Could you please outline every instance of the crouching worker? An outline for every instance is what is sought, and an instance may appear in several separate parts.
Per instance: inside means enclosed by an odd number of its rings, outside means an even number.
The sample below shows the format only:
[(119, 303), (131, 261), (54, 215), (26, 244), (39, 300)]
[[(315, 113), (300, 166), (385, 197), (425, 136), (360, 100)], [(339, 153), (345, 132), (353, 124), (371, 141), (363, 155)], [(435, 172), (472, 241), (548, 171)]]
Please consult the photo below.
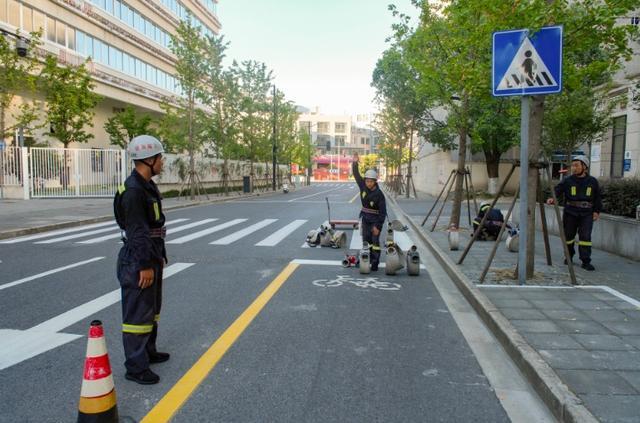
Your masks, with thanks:
[(364, 180), (360, 174), (358, 166), (359, 158), (356, 152), (352, 166), (352, 171), (360, 191), (360, 198), (362, 205), (361, 211), (359, 216), (362, 222), (361, 233), (363, 238), (363, 242), (367, 242), (371, 248), (371, 271), (377, 271), (379, 266), (381, 249), (379, 240), (387, 214), (386, 207), (385, 197), (377, 183), (377, 172), (372, 169), (365, 171)]
[[(483, 202), (480, 207), (479, 213), (473, 221), (474, 234), (486, 213), (487, 217), (479, 234), (477, 239), (482, 241), (487, 240), (496, 240), (499, 234), (501, 227), (504, 222), (504, 217), (502, 213), (499, 209), (491, 208), (489, 203)], [(510, 229), (509, 224), (506, 229)]]

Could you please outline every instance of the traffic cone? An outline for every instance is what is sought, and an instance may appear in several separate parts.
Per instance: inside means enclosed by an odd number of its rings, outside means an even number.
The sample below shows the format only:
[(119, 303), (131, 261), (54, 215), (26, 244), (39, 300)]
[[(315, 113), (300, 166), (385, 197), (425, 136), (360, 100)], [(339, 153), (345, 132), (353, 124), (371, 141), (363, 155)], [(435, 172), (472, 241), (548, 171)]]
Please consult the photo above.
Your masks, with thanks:
[(115, 423), (119, 421), (114, 383), (101, 321), (95, 319), (91, 324), (89, 332), (83, 379), (79, 404), (78, 423)]

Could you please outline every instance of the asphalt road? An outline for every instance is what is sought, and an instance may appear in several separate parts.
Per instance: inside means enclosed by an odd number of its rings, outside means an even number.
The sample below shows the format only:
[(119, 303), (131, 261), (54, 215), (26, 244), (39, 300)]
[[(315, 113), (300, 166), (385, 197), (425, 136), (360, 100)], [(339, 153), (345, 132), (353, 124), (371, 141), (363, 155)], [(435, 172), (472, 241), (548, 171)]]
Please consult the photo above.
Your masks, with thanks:
[[(162, 377), (158, 385), (141, 386), (124, 379), (123, 355), (120, 332), (121, 316), (115, 261), (120, 245), (112, 224), (37, 235), (33, 238), (0, 241), (0, 422), (69, 422), (76, 418), (89, 323), (94, 319), (102, 319), (114, 377), (120, 415), (150, 422), (174, 416), (174, 422), (371, 422), (464, 421), (499, 422), (510, 419), (427, 271), (409, 278), (404, 271), (389, 277), (381, 270), (364, 282), (356, 269), (344, 269), (335, 263), (343, 258), (345, 251), (328, 248), (303, 248), (306, 233), (327, 219), (326, 197), (330, 198), (332, 218), (356, 219), (359, 207), (355, 184), (318, 184), (306, 189), (273, 196), (177, 210), (167, 213), (169, 233), (167, 246), (170, 262), (164, 284), (164, 303), (160, 321), (159, 348), (172, 354), (170, 361), (152, 367)], [(358, 247), (358, 233), (347, 229), (349, 246)], [(326, 284), (341, 275), (342, 283)], [(411, 232), (401, 242), (411, 242)]]

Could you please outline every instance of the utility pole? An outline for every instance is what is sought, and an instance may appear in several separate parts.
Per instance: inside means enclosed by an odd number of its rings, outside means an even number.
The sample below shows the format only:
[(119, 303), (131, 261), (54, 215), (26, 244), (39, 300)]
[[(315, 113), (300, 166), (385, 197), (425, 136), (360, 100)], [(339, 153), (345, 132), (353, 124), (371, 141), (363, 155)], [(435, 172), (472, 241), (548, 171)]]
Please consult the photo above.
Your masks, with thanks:
[(273, 191), (276, 191), (276, 171), (277, 161), (276, 157), (277, 153), (276, 134), (277, 115), (276, 92), (276, 87), (274, 83), (273, 88), (273, 128), (272, 151), (272, 187)]

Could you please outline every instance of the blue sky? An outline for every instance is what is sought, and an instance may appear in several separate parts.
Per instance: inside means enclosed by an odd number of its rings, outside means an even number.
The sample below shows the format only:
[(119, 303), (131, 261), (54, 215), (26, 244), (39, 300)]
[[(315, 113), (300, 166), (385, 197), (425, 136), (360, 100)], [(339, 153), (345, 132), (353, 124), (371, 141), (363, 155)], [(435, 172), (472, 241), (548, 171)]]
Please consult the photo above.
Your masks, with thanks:
[(319, 106), (323, 113), (355, 113), (370, 112), (374, 110), (373, 97), (375, 92), (370, 86), (372, 72), (378, 59), (387, 46), (384, 39), (391, 34), (391, 26), (395, 19), (387, 9), (389, 3), (395, 3), (401, 11), (417, 16), (418, 12), (408, 0), (328, 0), (322, 1), (290, 0), (261, 1), (257, 0), (219, 0), (218, 15), (222, 25), (221, 34), (231, 43), (227, 55), (227, 65), (233, 60), (256, 60), (264, 62), (274, 73), (276, 86), (284, 92), (289, 100), (309, 108)]

